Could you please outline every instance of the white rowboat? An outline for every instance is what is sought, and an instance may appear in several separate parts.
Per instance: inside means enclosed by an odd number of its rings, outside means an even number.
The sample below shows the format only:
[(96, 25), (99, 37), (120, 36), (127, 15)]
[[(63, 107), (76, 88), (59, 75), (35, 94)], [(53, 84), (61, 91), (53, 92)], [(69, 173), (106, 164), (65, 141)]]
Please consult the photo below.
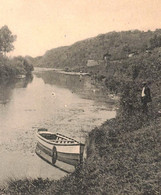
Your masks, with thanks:
[(58, 160), (71, 165), (75, 166), (81, 163), (82, 163), (83, 158), (83, 154), (84, 148), (85, 145), (73, 139), (58, 133), (54, 134), (56, 133), (48, 132), (48, 130), (46, 129), (38, 129), (37, 134), (36, 132), (37, 139), (36, 154), (50, 163), (54, 165), (56, 162)]

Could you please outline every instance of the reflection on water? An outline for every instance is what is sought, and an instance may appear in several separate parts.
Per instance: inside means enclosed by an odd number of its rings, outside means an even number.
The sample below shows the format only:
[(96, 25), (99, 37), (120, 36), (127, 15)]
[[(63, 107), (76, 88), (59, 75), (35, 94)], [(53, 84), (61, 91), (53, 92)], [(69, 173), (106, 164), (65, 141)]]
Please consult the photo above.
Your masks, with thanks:
[[(18, 178), (27, 177), (38, 177), (58, 179), (66, 174), (52, 166), (50, 166), (35, 155), (35, 148), (36, 144), (35, 133), (37, 129), (43, 127), (48, 129), (51, 131), (61, 133), (78, 140), (84, 143), (87, 133), (95, 127), (101, 125), (106, 120), (115, 116), (115, 111), (112, 111), (114, 107), (113, 100), (110, 100), (106, 92), (92, 84), (89, 76), (82, 76), (81, 81), (79, 75), (71, 75), (61, 74), (51, 70), (49, 71), (42, 71), (35, 70), (33, 78), (20, 79), (16, 82), (6, 83), (0, 86), (0, 122), (1, 126), (0, 131), (0, 158), (4, 160), (0, 160), (0, 182), (4, 181), (10, 176)], [(69, 173), (72, 168), (58, 162), (57, 166), (67, 169)]]
[(70, 90), (73, 94), (74, 93), (78, 94), (81, 98), (88, 99), (96, 100), (98, 103), (98, 101), (103, 103), (114, 104), (115, 102), (115, 101), (109, 98), (108, 93), (102, 86), (99, 86), (99, 88), (94, 85), (94, 81), (90, 77), (86, 75), (85, 76), (73, 75), (64, 74), (54, 71), (48, 71), (44, 72), (36, 72), (37, 77), (42, 78), (45, 84), (55, 85), (62, 88), (66, 88)]
[(33, 78), (33, 75), (30, 75), (25, 78), (23, 79), (17, 79), (4, 81), (4, 82), (0, 84), (0, 104), (4, 104), (3, 105), (7, 104), (10, 100), (12, 96), (13, 90), (15, 88), (26, 88), (28, 84), (32, 82)]

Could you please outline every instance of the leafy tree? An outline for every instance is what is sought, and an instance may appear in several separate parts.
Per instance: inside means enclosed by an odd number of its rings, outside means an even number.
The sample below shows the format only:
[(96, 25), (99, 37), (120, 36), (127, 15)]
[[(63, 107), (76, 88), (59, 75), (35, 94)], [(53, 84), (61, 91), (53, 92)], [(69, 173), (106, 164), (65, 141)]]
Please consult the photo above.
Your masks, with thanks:
[(7, 55), (5, 54), (13, 50), (14, 48), (13, 43), (16, 39), (16, 35), (13, 35), (11, 31), (9, 30), (8, 26), (4, 25), (6, 26), (3, 26), (0, 30), (0, 53), (4, 53), (2, 54)]
[(29, 63), (26, 59), (21, 56), (17, 56), (19, 57), (14, 57), (11, 61), (12, 65), (16, 67), (20, 72), (21, 73), (26, 74), (30, 74), (31, 72), (32, 70), (33, 72), (33, 67), (31, 63)]

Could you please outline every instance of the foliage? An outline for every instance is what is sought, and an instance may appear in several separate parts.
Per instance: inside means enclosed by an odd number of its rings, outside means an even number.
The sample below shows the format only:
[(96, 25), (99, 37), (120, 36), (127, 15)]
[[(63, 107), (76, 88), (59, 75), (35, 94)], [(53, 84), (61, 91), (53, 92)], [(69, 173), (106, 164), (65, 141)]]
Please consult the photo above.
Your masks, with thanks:
[(13, 43), (16, 39), (16, 36), (14, 35), (11, 34), (13, 33), (9, 30), (8, 26), (4, 25), (6, 26), (3, 26), (0, 30), (0, 53), (1, 51), (4, 55), (5, 54), (13, 50), (14, 48)]
[(31, 72), (33, 69), (32, 63), (31, 65), (27, 60), (22, 57), (18, 56), (20, 57), (14, 57), (16, 58), (9, 59), (6, 57), (1, 56), (0, 59), (0, 82), (6, 80), (6, 79), (10, 79), (16, 77), (18, 75), (22, 75), (22, 74), (24, 75), (31, 74)]
[(149, 44), (149, 48), (153, 49), (157, 47), (161, 47), (161, 35), (159, 35), (155, 34), (151, 39), (150, 37)]
[(161, 31), (159, 30), (153, 31), (155, 32), (149, 31), (145, 32), (136, 30), (134, 31), (111, 32), (110, 33), (98, 35), (97, 37), (91, 38), (81, 41), (77, 42), (70, 46), (61, 47), (47, 51), (44, 56), (35, 59), (34, 66), (57, 67), (62, 68), (69, 67), (69, 68), (86, 66), (88, 60), (92, 59), (98, 61), (104, 59), (105, 55), (108, 54), (108, 61), (120, 60), (128, 58), (129, 54), (137, 55), (139, 53), (144, 52), (148, 49), (153, 49), (156, 47), (160, 47), (160, 43)]
[(23, 74), (25, 75), (30, 74), (33, 69), (33, 67), (31, 63), (26, 59), (20, 56), (19, 57), (15, 57), (10, 59), (6, 57), (6, 54), (14, 49), (13, 43), (16, 39), (16, 36), (12, 34), (13, 33), (9, 30), (8, 26), (4, 25), (0, 30), (0, 81), (11, 78), (12, 77), (16, 77), (16, 75)]
[(17, 56), (19, 57), (14, 57), (11, 62), (13, 66), (17, 67), (19, 70), (22, 70), (21, 73), (24, 72), (22, 73), (27, 74), (31, 73), (32, 70), (33, 72), (33, 68), (32, 64), (29, 63), (26, 59), (21, 56)]

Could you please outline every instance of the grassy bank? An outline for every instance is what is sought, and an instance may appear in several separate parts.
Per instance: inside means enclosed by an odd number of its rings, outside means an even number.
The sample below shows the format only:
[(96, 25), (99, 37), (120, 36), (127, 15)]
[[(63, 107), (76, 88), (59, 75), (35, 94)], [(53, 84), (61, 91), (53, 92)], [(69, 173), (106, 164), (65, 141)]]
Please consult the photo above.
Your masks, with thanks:
[(0, 193), (9, 194), (74, 194), (107, 194), (111, 195), (122, 194), (142, 194), (146, 195), (161, 194), (161, 154), (160, 150), (161, 144), (161, 121), (159, 117), (154, 120), (148, 120), (148, 123), (143, 123), (139, 129), (135, 128), (134, 124), (128, 121), (134, 128), (122, 126), (122, 125), (118, 119), (114, 119), (107, 122), (98, 129), (94, 129), (89, 135), (87, 146), (87, 160), (82, 168), (78, 167), (76, 171), (70, 175), (58, 181), (43, 180), (40, 178), (36, 180), (11, 181), (6, 189), (2, 189)]

